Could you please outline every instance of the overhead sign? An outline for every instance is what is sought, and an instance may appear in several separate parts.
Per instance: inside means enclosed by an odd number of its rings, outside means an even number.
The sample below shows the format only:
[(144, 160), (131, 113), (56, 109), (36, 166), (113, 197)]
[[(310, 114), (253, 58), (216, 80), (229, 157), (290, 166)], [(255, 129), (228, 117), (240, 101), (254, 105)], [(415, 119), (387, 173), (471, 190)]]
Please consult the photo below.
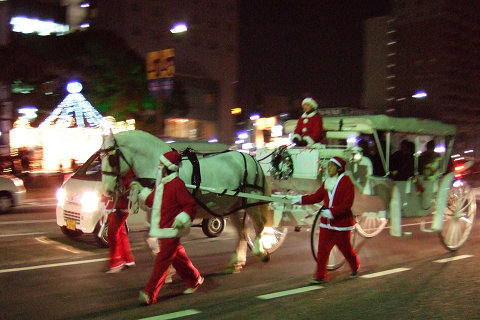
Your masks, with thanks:
[(164, 49), (166, 50), (155, 51), (147, 53), (146, 70), (147, 68), (147, 80), (159, 79), (164, 78), (172, 78), (175, 73), (175, 56), (174, 49)]

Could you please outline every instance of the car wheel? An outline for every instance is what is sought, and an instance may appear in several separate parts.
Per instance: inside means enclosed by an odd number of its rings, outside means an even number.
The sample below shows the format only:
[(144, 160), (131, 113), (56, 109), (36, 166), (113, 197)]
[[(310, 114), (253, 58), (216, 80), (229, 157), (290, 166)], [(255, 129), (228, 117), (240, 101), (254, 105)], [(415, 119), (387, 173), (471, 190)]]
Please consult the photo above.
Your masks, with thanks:
[(83, 232), (79, 230), (71, 230), (66, 228), (66, 226), (62, 226), (61, 229), (62, 233), (71, 238), (74, 238), (79, 236), (83, 234)]
[(206, 236), (212, 238), (217, 237), (221, 234), (224, 229), (225, 225), (225, 219), (220, 217), (213, 217), (209, 218), (206, 218), (202, 220), (202, 230)]
[(7, 192), (1, 192), (0, 195), (0, 213), (5, 213), (9, 211), (10, 211), (13, 206), (13, 200), (11, 195)]

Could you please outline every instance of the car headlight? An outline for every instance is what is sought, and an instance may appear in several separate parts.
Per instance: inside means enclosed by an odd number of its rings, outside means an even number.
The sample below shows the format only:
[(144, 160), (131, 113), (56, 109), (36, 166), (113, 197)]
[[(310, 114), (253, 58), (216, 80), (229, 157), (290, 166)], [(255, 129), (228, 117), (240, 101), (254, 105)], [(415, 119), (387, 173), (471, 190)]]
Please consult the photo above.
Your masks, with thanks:
[(88, 191), (83, 194), (80, 200), (82, 211), (85, 212), (89, 213), (94, 211), (98, 209), (100, 200), (99, 196), (94, 192)]
[(12, 179), (15, 186), (18, 187), (23, 187), (24, 185), (23, 180), (22, 180), (18, 178), (14, 178)]
[(66, 194), (65, 189), (61, 188), (59, 188), (56, 193), (57, 203), (58, 206), (63, 206), (65, 202), (66, 196)]

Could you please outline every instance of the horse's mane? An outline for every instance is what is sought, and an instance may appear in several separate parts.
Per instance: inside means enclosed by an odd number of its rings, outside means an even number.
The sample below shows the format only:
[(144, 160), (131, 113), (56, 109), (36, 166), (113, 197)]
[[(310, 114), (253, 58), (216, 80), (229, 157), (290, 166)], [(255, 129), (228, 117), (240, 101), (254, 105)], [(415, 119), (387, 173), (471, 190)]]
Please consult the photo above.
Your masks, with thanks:
[(136, 165), (139, 177), (146, 178), (155, 178), (159, 156), (168, 151), (172, 150), (168, 144), (159, 138), (147, 132), (140, 130), (132, 130), (128, 131), (123, 131), (115, 134), (114, 137), (123, 153), (131, 153), (128, 155)]

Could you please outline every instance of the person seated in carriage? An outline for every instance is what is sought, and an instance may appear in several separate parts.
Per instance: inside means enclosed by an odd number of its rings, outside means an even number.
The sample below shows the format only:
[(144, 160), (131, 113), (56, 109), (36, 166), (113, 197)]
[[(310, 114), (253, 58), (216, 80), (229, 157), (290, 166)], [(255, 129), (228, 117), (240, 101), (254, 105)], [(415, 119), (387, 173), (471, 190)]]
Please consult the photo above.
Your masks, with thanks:
[(317, 109), (318, 105), (316, 101), (309, 97), (302, 100), (302, 108), (304, 112), (301, 117), (298, 121), (292, 137), (292, 142), (299, 146), (307, 146), (309, 147), (317, 143), (323, 143), (324, 136), (323, 127), (323, 121), (322, 117), (318, 114)]
[(438, 174), (440, 170), (441, 158), (440, 154), (436, 153), (434, 149), (435, 149), (435, 144), (434, 140), (429, 140), (426, 145), (426, 150), (422, 152), (419, 158), (419, 172), (427, 179), (431, 179)]
[(405, 139), (400, 142), (399, 150), (392, 154), (390, 161), (390, 177), (394, 180), (401, 181), (405, 181), (414, 175), (414, 159), (415, 147), (414, 143)]

